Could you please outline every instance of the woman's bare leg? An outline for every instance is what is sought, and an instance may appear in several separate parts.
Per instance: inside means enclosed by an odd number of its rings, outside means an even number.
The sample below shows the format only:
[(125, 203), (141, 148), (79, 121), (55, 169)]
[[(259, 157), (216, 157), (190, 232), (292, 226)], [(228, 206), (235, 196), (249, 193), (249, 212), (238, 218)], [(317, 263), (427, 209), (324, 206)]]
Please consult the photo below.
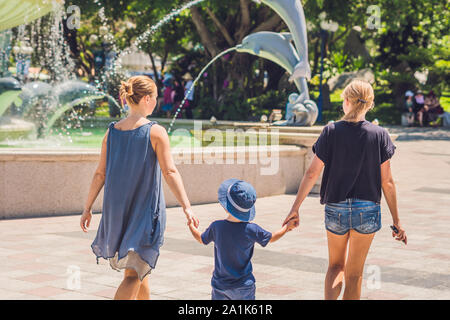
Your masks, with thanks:
[(423, 113), (424, 112), (420, 111), (417, 113), (417, 116), (420, 126), (423, 126)]
[(142, 280), (136, 298), (136, 300), (150, 300), (150, 293), (148, 275)]
[(131, 269), (125, 269), (124, 279), (123, 280), (118, 288), (114, 297), (114, 300), (135, 300), (137, 294), (140, 286), (141, 282), (135, 270)]
[(328, 244), (329, 258), (329, 264), (325, 280), (325, 300), (336, 300), (339, 296), (342, 288), (342, 284), (344, 275), (344, 271), (346, 260), (347, 247), (349, 236), (349, 232), (344, 235), (337, 235), (331, 232), (327, 231)]
[(345, 288), (343, 298), (345, 300), (359, 300), (361, 293), (362, 276), (363, 274), (365, 261), (373, 239), (375, 234), (376, 233), (366, 234), (361, 234), (354, 230), (350, 230), (349, 241), (349, 251), (344, 273), (345, 275)]

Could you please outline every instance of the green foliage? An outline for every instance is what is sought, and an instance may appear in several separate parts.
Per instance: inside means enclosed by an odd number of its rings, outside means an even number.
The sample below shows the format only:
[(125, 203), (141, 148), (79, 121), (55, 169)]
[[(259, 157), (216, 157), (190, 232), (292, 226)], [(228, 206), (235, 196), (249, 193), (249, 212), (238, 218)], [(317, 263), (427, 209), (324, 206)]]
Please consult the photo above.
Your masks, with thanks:
[(277, 90), (273, 90), (265, 93), (259, 96), (247, 99), (247, 103), (249, 103), (251, 108), (252, 116), (259, 119), (261, 115), (265, 114), (269, 116), (273, 109), (280, 109), (284, 112), (286, 104), (288, 100), (288, 94), (285, 92), (281, 92)]
[[(401, 114), (402, 110), (394, 106), (391, 96), (392, 92), (379, 87), (375, 87), (375, 106), (373, 110), (369, 111), (366, 115), (366, 120), (371, 121), (377, 118), (381, 125), (399, 125), (401, 120)], [(343, 90), (337, 90), (330, 95), (331, 107), (329, 110), (323, 110), (323, 119), (322, 123), (325, 124), (331, 120), (338, 121), (344, 114), (342, 107), (342, 99), (340, 96)], [(312, 92), (312, 94), (318, 95), (318, 92)]]
[(209, 96), (204, 96), (199, 98), (198, 105), (194, 110), (194, 115), (199, 118), (208, 119), (213, 116), (220, 120), (245, 120), (252, 121), (259, 120), (262, 114), (268, 115), (276, 108), (284, 110), (287, 99), (287, 94), (281, 93), (278, 91), (270, 91), (257, 97), (249, 98), (246, 101), (243, 97), (243, 90), (230, 90), (224, 95), (220, 101), (218, 101)]
[(443, 92), (441, 98), (440, 97), (440, 102), (442, 107), (446, 112), (450, 112), (450, 92)]
[(249, 104), (242, 100), (243, 94), (242, 90), (231, 90), (222, 96), (222, 99), (219, 101), (209, 96), (204, 96), (200, 97), (197, 106), (194, 110), (194, 115), (203, 119), (208, 119), (213, 116), (220, 120), (248, 120), (251, 109)]
[[(377, 106), (373, 112), (380, 120), (394, 123), (400, 121), (394, 101), (405, 85), (410, 88), (433, 89), (436, 93), (448, 92), (450, 63), (448, 2), (440, 0), (381, 0), (373, 1), (351, 0), (302, 0), (308, 25), (309, 59), (313, 73), (309, 85), (312, 97), (318, 97), (313, 91), (318, 89), (320, 64), (320, 14), (325, 11), (326, 19), (339, 23), (338, 31), (329, 34), (326, 41), (323, 78), (324, 83), (331, 77), (344, 72), (370, 67), (376, 76)], [(288, 93), (275, 90), (264, 91), (261, 81), (255, 74), (254, 69), (266, 68), (265, 64), (254, 63), (257, 59), (249, 55), (232, 53), (229, 59), (220, 59), (207, 71), (208, 77), (202, 79), (196, 94), (196, 106), (193, 116), (207, 119), (214, 115), (217, 119), (246, 120), (258, 118), (263, 114), (269, 114), (274, 107), (284, 109)], [(167, 62), (166, 69), (179, 77), (189, 70), (193, 77), (212, 57), (204, 38), (199, 35), (190, 10), (185, 11), (141, 43), (140, 49)], [(186, 0), (154, 0), (150, 1), (132, 0), (99, 0), (104, 7), (109, 28), (120, 50), (130, 46), (138, 37), (172, 10), (186, 4)], [(236, 44), (239, 40), (243, 17), (241, 0), (207, 0), (196, 7), (218, 52), (231, 47), (222, 32), (212, 18), (211, 13), (217, 18)], [(77, 37), (82, 48), (79, 60), (88, 65), (93, 49), (100, 47), (101, 39), (94, 43), (89, 42), (89, 35), (98, 34), (101, 21), (98, 16), (99, 7), (91, 0), (66, 1), (66, 5), (75, 4), (81, 7), (82, 21)], [(249, 1), (250, 26), (242, 32), (249, 34), (262, 24), (267, 22), (275, 13), (264, 5)], [(348, 36), (353, 27), (361, 27), (360, 37), (370, 54), (370, 58), (354, 57), (343, 50)], [(367, 11), (368, 5), (378, 5), (381, 16), (381, 29), (369, 29), (366, 25), (370, 15)], [(324, 112), (324, 118), (338, 116), (340, 105), (331, 95), (333, 109)], [(413, 75), (417, 71), (429, 71), (426, 85), (420, 85)], [(288, 31), (283, 22), (266, 30), (275, 32)], [(232, 90), (221, 85), (226, 78), (234, 86)], [(406, 68), (399, 68), (400, 63), (406, 63)], [(112, 91), (117, 82), (112, 82), (110, 86)]]

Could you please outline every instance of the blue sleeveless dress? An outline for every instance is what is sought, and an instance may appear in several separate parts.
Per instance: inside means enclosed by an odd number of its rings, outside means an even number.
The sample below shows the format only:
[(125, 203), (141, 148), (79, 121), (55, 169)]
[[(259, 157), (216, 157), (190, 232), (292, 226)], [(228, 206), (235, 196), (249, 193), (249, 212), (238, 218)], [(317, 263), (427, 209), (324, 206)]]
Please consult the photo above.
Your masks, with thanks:
[(159, 253), (159, 248), (162, 246), (166, 220), (166, 210), (161, 177), (161, 170), (151, 143), (150, 134), (151, 126), (157, 122), (152, 121), (134, 129), (124, 131), (114, 128), (116, 121), (109, 123), (109, 130), (107, 141), (106, 172), (102, 215), (96, 237), (91, 245), (97, 260), (101, 257), (109, 260), (112, 268), (119, 271), (126, 268), (134, 269), (138, 273), (140, 281), (155, 268)]

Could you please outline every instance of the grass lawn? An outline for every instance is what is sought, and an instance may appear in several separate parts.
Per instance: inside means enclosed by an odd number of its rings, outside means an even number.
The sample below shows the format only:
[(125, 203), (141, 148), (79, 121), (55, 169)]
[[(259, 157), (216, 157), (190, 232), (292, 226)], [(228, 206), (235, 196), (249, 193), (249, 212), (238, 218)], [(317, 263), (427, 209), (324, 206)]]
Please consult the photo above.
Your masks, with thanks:
[(103, 103), (101, 106), (96, 109), (95, 114), (96, 117), (109, 117), (109, 108), (108, 103)]

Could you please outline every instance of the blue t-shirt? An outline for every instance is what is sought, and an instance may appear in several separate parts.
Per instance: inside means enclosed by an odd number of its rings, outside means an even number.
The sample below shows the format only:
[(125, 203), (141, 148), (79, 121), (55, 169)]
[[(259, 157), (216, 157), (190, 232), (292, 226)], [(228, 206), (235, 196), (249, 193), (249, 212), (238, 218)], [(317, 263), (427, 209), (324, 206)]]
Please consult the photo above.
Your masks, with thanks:
[(265, 248), (273, 235), (254, 223), (246, 222), (233, 222), (226, 220), (217, 220), (212, 223), (201, 236), (202, 242), (206, 245), (214, 241), (215, 268), (212, 276), (211, 285), (216, 288), (221, 289), (230, 289), (254, 284), (255, 279), (252, 273), (252, 268), (251, 259), (253, 255), (255, 241)]

